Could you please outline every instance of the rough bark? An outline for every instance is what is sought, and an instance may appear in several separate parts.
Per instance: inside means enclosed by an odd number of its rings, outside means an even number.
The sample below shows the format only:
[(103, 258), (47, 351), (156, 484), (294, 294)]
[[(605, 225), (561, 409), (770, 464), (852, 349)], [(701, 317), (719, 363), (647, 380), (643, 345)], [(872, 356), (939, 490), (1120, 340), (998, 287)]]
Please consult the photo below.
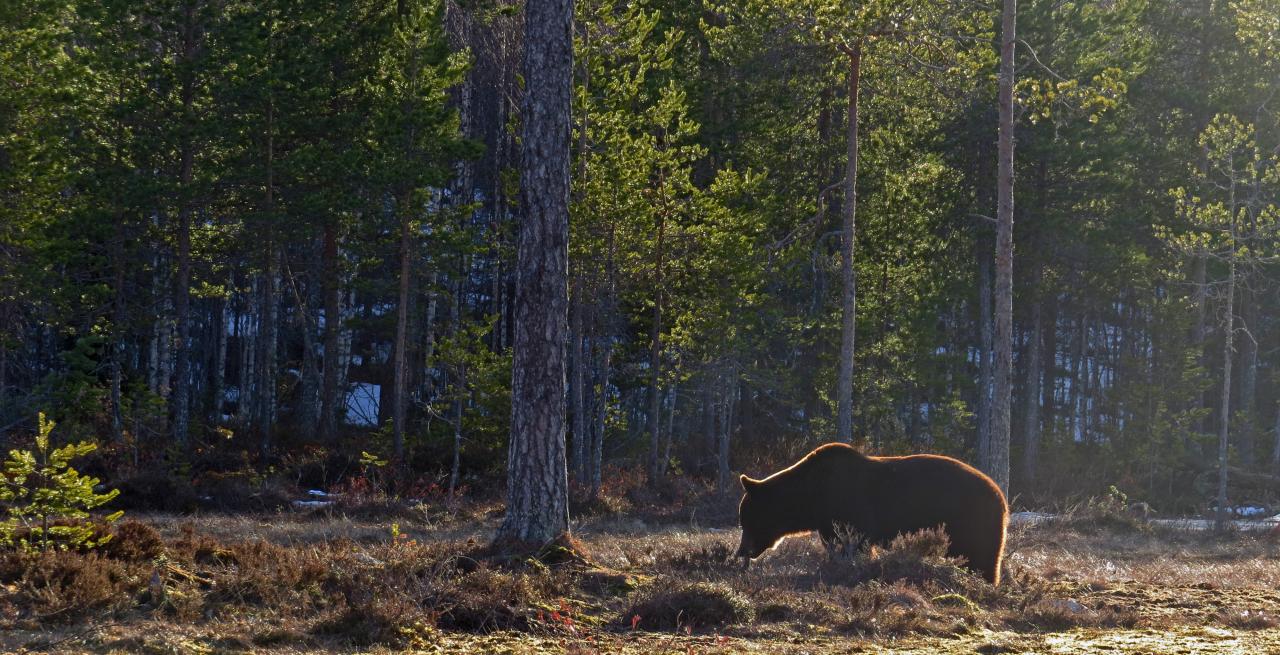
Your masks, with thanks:
[(573, 51), (572, 38), (573, 0), (546, 0), (525, 4), (525, 95), (522, 109), (521, 208), (524, 215), (518, 236), (513, 352), (512, 421), (508, 460), (507, 513), (497, 535), (499, 541), (546, 542), (568, 531), (568, 492), (565, 445), (565, 356), (567, 336), (567, 266), (570, 117)]
[(841, 343), (837, 395), (837, 439), (853, 442), (853, 384), (855, 344), (856, 306), (856, 278), (854, 257), (856, 238), (857, 184), (859, 147), (858, 120), (862, 49), (860, 41), (846, 51), (848, 58), (848, 96), (845, 186), (845, 198), (842, 208), (842, 304)]
[(1013, 113), (1014, 61), (1016, 41), (1016, 0), (1003, 0), (999, 97), (997, 214), (994, 299), (995, 331), (992, 430), (982, 467), (1007, 495), (1009, 479), (1009, 452), (1011, 412), (1012, 340), (1014, 185), (1014, 117)]

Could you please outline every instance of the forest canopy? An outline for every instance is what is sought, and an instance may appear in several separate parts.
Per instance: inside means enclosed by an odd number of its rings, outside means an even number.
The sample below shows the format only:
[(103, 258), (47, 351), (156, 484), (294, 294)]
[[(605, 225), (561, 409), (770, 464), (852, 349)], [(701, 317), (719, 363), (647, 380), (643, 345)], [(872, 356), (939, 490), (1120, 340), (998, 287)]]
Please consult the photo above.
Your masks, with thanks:
[[(355, 471), (364, 453), (454, 488), (498, 486), (507, 466), (521, 195), (523, 7), (510, 0), (28, 0), (0, 3), (0, 443), (29, 444), (40, 411), (57, 421), (56, 444), (95, 440), (117, 474), (159, 468), (183, 474), (233, 466), (286, 467), (308, 459), (336, 463), (326, 471)], [(966, 0), (578, 1), (574, 10), (570, 153), (566, 393), (568, 472), (574, 493), (594, 495), (614, 468), (729, 486), (736, 471), (768, 472), (826, 441), (848, 440), (874, 453), (940, 452), (978, 463), (992, 426), (997, 371), (997, 185), (1000, 6)], [(1010, 495), (1023, 505), (1055, 504), (1117, 488), (1168, 512), (1203, 511), (1215, 497), (1223, 443), (1232, 503), (1276, 501), (1280, 461), (1280, 252), (1280, 1), (1026, 0), (1020, 3), (1012, 94), (1014, 222), (1011, 333)]]

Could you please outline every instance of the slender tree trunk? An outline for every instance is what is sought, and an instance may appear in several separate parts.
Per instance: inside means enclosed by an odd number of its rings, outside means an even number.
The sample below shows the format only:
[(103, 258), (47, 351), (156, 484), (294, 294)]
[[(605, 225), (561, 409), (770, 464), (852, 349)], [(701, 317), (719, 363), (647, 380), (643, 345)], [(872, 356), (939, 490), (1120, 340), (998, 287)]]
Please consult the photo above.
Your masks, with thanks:
[(453, 450), (448, 492), (450, 498), (454, 497), (460, 482), (461, 458), (461, 452), (463, 445), (463, 416), (464, 402), (462, 396), (467, 387), (466, 373), (465, 369), (460, 369), (457, 376), (458, 378), (456, 386), (459, 396), (454, 400), (452, 424), (453, 430)]
[(1044, 432), (1051, 432), (1056, 429), (1057, 403), (1056, 391), (1058, 370), (1057, 354), (1058, 348), (1057, 330), (1058, 330), (1057, 294), (1049, 291), (1042, 300), (1043, 322), (1042, 336), (1043, 335), (1041, 391), (1042, 395), (1041, 410), (1041, 423)]
[(1273, 476), (1280, 476), (1280, 403), (1278, 403), (1275, 420), (1273, 428), (1273, 446), (1271, 464), (1271, 472)]
[(400, 199), (399, 277), (397, 303), (397, 315), (394, 351), (392, 392), (393, 454), (397, 463), (402, 459), (404, 452), (405, 422), (407, 415), (406, 403), (407, 395), (408, 354), (407, 350), (408, 342), (409, 300), (411, 284), (411, 267), (413, 248), (411, 235), (410, 206), (411, 194), (406, 192)]
[(845, 201), (843, 205), (842, 248), (842, 308), (841, 341), (837, 396), (837, 438), (851, 443), (853, 439), (853, 386), (855, 347), (856, 303), (856, 278), (854, 257), (856, 240), (857, 184), (859, 149), (859, 134), (858, 130), (862, 43), (857, 41), (846, 53), (849, 59), (848, 83), (847, 136), (847, 159), (845, 177)]
[[(1206, 341), (1208, 333), (1207, 318), (1207, 306), (1208, 302), (1207, 267), (1206, 256), (1198, 255), (1194, 258), (1192, 274), (1192, 280), (1194, 291), (1193, 302), (1196, 308), (1196, 319), (1193, 327), (1192, 342), (1195, 346), (1199, 364), (1202, 369), (1207, 369), (1207, 354)], [(1208, 403), (1205, 397), (1205, 391), (1202, 387), (1197, 393), (1196, 408), (1208, 409)], [(1200, 431), (1208, 433), (1209, 429), (1209, 417), (1207, 411), (1201, 422)]]
[(1231, 237), (1231, 251), (1228, 256), (1228, 272), (1224, 321), (1223, 371), (1221, 400), (1219, 415), (1217, 511), (1215, 528), (1220, 531), (1225, 529), (1228, 518), (1227, 499), (1229, 436), (1231, 416), (1231, 396), (1232, 362), (1234, 358), (1234, 300), (1236, 279), (1235, 233)]
[[(294, 293), (297, 323), (303, 341), (301, 376), (301, 382), (295, 414), (298, 426), (302, 433), (309, 436), (317, 433), (320, 417), (321, 375), (317, 339), (312, 310), (313, 305), (311, 284), (301, 288), (291, 266), (287, 270), (291, 288)], [(308, 280), (316, 279), (317, 260), (313, 253), (308, 264), (312, 274), (308, 276)]]
[(319, 432), (322, 440), (330, 442), (334, 439), (339, 412), (339, 368), (338, 357), (342, 310), (338, 250), (337, 224), (331, 219), (326, 221), (323, 228), (321, 261), (324, 301), (323, 370), (319, 424)]
[(717, 449), (717, 472), (718, 486), (722, 491), (732, 489), (732, 477), (730, 467), (731, 440), (734, 424), (738, 379), (735, 370), (725, 377), (725, 383), (722, 400), (723, 408), (720, 413), (721, 423), (718, 436)]
[(572, 36), (573, 0), (546, 0), (525, 4), (525, 94), (522, 115), (521, 208), (525, 215), (519, 230), (514, 328), (512, 398), (512, 425), (508, 461), (508, 510), (496, 538), (520, 542), (546, 542), (568, 531), (568, 490), (565, 445), (565, 357), (567, 330), (567, 271), (570, 117), (573, 52)]
[(220, 425), (222, 418), (223, 402), (225, 394), (226, 370), (226, 365), (228, 353), (228, 314), (232, 296), (230, 290), (234, 288), (234, 275), (229, 273), (227, 283), (228, 295), (222, 297), (215, 303), (214, 336), (215, 345), (211, 370), (212, 378), (210, 393), (211, 405), (209, 412), (209, 424), (215, 426)]
[(571, 379), (570, 383), (572, 426), (572, 457), (571, 478), (574, 483), (581, 485), (586, 482), (586, 462), (588, 442), (584, 384), (583, 317), (582, 285), (579, 275), (575, 275), (573, 282), (573, 296), (571, 300), (571, 327), (570, 332), (571, 354)]
[[(112, 329), (113, 335), (110, 397), (112, 410), (112, 442), (118, 444), (123, 442), (123, 421), (122, 392), (124, 361), (126, 349), (126, 331), (125, 326), (128, 319), (124, 286), (125, 282), (125, 267), (123, 245), (123, 234), (113, 248), (114, 270), (114, 289)], [(0, 370), (0, 408), (5, 398), (3, 386), (3, 374)]]
[(1007, 495), (1009, 479), (1009, 452), (1011, 412), (1013, 265), (1014, 185), (1014, 133), (1013, 92), (1015, 72), (1014, 63), (1016, 40), (1016, 0), (1003, 0), (999, 86), (998, 174), (997, 231), (995, 258), (995, 331), (992, 433), (982, 467)]
[(977, 449), (980, 459), (988, 452), (991, 433), (992, 391), (992, 359), (994, 344), (993, 330), (991, 257), (988, 252), (983, 252), (983, 245), (989, 245), (989, 241), (979, 237), (977, 272), (979, 297), (978, 301), (979, 375), (977, 394)]
[(270, 452), (272, 434), (276, 420), (276, 398), (279, 318), (279, 253), (273, 238), (267, 254), (267, 265), (261, 287), (261, 294), (259, 351), (257, 397), (254, 404), (257, 412), (257, 428), (261, 443), (261, 449), (264, 456)]
[(665, 211), (659, 211), (654, 270), (654, 290), (655, 296), (650, 333), (649, 382), (649, 402), (648, 425), (650, 435), (648, 471), (648, 483), (653, 486), (661, 479), (660, 426), (661, 393), (660, 386), (661, 364), (661, 329), (664, 294), (663, 289), (663, 265), (666, 218)]
[(241, 331), (241, 342), (238, 387), (238, 415), (240, 424), (251, 430), (256, 412), (254, 406), (257, 396), (257, 363), (258, 343), (262, 328), (262, 320), (259, 306), (261, 275), (254, 275), (249, 283), (249, 299), (244, 302), (245, 310), (242, 320), (245, 324)]
[(1026, 377), (1026, 387), (1024, 391), (1023, 432), (1024, 451), (1023, 456), (1023, 470), (1025, 485), (1029, 488), (1033, 487), (1036, 481), (1040, 441), (1040, 426), (1039, 422), (1041, 366), (1040, 361), (1041, 356), (1042, 304), (1038, 298), (1032, 298), (1032, 309), (1031, 326), (1027, 344)]
[(601, 339), (599, 359), (599, 391), (597, 395), (597, 403), (590, 458), (589, 498), (593, 500), (598, 497), (602, 483), (603, 448), (609, 404), (609, 392), (612, 345), (608, 339)]
[(667, 408), (667, 425), (664, 442), (663, 452), (661, 460), (662, 464), (660, 474), (665, 474), (667, 465), (671, 460), (671, 451), (674, 433), (674, 421), (675, 413), (678, 397), (678, 388), (674, 381), (671, 388), (668, 392), (669, 404)]
[(439, 274), (433, 263), (430, 269), (426, 285), (427, 291), (427, 303), (423, 334), (423, 355), (422, 360), (424, 368), (423, 382), (421, 390), (424, 399), (430, 399), (434, 397), (435, 391), (431, 370), (435, 365), (436, 318), (438, 310), (439, 296), (436, 289)]
[(1257, 339), (1260, 333), (1260, 327), (1257, 297), (1249, 286), (1249, 276), (1245, 274), (1240, 293), (1240, 308), (1243, 337), (1240, 350), (1241, 365), (1239, 391), (1237, 403), (1242, 421), (1236, 437), (1240, 466), (1247, 468), (1253, 467), (1255, 459), (1255, 422), (1254, 418), (1256, 387), (1259, 359), (1259, 351)]

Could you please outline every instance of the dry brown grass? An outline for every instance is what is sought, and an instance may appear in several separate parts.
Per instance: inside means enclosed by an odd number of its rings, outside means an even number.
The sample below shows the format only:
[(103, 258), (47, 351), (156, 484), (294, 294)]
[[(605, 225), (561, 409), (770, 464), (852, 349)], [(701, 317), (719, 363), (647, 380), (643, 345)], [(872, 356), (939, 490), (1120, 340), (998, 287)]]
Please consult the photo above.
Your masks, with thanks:
[(790, 537), (746, 571), (730, 556), (737, 531), (674, 526), (652, 527), (631, 519), (595, 519), (576, 531), (577, 540), (527, 556), (499, 556), (486, 546), (498, 515), (483, 511), (467, 520), (425, 513), (381, 522), (375, 518), (286, 514), (133, 520), (115, 526), (116, 539), (98, 552), (0, 556), (0, 650), (67, 652), (72, 643), (91, 653), (148, 651), (154, 624), (218, 652), (372, 649), (408, 649), (514, 631), (529, 643), (611, 643), (612, 647), (577, 652), (626, 652), (630, 643), (660, 643), (664, 634), (695, 640), (700, 633), (715, 636), (701, 652), (732, 652), (732, 643), (786, 643), (805, 639), (950, 640), (976, 647), (980, 635), (1005, 633), (1041, 637), (1072, 631), (1177, 631), (1203, 627), (1260, 634), (1280, 628), (1280, 548), (1267, 538), (1176, 534), (1145, 530), (1077, 530), (1071, 525), (1049, 525), (1012, 532), (1004, 584), (994, 588), (945, 557), (946, 541), (939, 533), (904, 537), (888, 547), (833, 561), (813, 536)]

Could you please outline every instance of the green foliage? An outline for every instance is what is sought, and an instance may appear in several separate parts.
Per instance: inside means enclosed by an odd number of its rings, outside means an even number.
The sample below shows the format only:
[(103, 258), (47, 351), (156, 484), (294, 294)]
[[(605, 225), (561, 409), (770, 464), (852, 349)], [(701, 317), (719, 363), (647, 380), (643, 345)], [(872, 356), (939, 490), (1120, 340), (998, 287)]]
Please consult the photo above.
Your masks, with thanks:
[[(8, 518), (0, 526), (0, 545), (26, 551), (58, 549), (91, 549), (110, 541), (112, 534), (98, 534), (98, 529), (90, 519), (90, 511), (108, 503), (119, 494), (118, 489), (99, 494), (96, 489), (100, 482), (97, 478), (80, 474), (72, 465), (72, 461), (96, 451), (95, 443), (84, 442), (53, 448), (49, 440), (55, 424), (40, 413), (34, 451), (12, 449), (4, 463), (3, 477), (0, 481), (0, 502), (7, 507)], [(124, 512), (118, 511), (103, 517), (102, 522), (109, 524), (119, 519)]]

